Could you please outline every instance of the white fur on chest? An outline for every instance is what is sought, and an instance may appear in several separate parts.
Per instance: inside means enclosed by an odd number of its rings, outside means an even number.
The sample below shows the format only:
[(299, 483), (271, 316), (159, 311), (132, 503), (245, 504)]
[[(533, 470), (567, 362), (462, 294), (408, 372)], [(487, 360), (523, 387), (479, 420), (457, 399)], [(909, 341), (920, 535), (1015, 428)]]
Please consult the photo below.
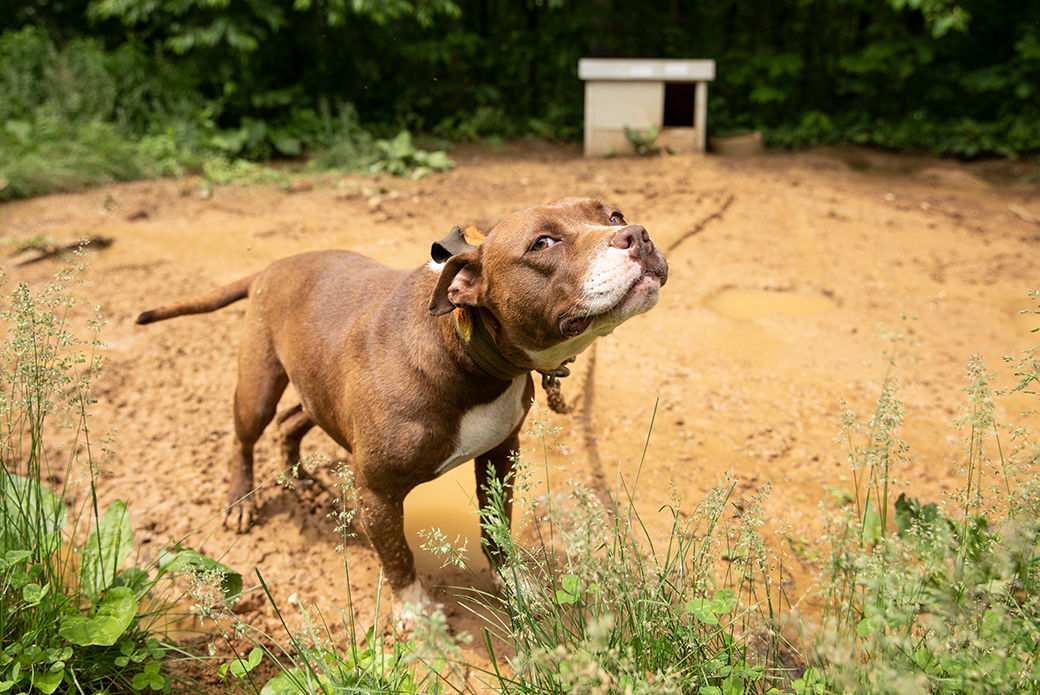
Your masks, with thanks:
[(522, 401), (527, 377), (523, 375), (515, 378), (507, 389), (492, 402), (476, 406), (465, 412), (460, 422), (456, 440), (456, 446), (452, 456), (439, 465), (436, 471), (438, 476), (490, 450), (502, 442), (521, 421), (526, 411), (526, 404)]

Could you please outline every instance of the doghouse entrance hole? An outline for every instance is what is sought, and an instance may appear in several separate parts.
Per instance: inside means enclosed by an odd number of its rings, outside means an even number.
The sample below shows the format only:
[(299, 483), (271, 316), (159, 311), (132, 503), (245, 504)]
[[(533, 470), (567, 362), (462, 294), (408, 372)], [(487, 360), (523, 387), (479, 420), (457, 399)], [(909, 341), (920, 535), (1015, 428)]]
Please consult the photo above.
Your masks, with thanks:
[(664, 110), (663, 126), (668, 127), (694, 127), (694, 116), (696, 83), (683, 82), (681, 83), (665, 83)]

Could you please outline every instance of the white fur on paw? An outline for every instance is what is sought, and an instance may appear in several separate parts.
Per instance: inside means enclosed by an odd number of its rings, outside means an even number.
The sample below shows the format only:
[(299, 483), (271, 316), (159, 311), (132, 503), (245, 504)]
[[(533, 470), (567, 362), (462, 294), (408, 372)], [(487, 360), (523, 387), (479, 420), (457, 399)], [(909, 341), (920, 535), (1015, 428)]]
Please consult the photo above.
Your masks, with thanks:
[(491, 576), (492, 584), (497, 591), (511, 595), (520, 594), (530, 600), (545, 594), (546, 588), (527, 572), (522, 569), (507, 565), (498, 569), (492, 569)]
[(414, 631), (421, 617), (431, 615), (436, 612), (443, 610), (443, 605), (432, 601), (417, 578), (412, 584), (396, 594), (395, 598), (394, 617), (397, 630), (402, 633), (410, 633)]

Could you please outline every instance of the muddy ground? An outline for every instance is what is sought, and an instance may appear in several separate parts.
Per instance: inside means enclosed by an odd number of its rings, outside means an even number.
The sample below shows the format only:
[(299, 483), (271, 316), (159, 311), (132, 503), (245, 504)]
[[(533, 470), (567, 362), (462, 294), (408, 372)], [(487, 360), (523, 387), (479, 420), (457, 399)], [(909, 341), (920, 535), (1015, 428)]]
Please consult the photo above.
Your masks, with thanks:
[[(601, 197), (618, 205), (630, 222), (643, 224), (666, 253), (672, 271), (655, 310), (635, 318), (580, 358), (562, 388), (576, 412), (552, 418), (565, 445), (552, 461), (571, 464), (553, 479), (583, 481), (602, 495), (614, 495), (618, 473), (632, 481), (647, 445), (636, 501), (652, 534), (666, 532), (670, 518), (658, 512), (675, 491), (691, 506), (728, 471), (738, 480), (735, 501), (769, 483), (767, 534), (778, 529), (809, 554), (820, 532), (818, 504), (835, 488), (853, 488), (844, 446), (834, 443), (844, 402), (867, 418), (885, 367), (879, 325), (897, 329), (919, 344), (897, 367), (907, 418), (902, 433), (916, 458), (897, 474), (910, 495), (936, 502), (962, 482), (960, 434), (949, 425), (959, 415), (968, 357), (978, 351), (991, 367), (1037, 343), (1027, 290), (1040, 288), (1040, 223), (1040, 196), (1035, 167), (1005, 163), (964, 164), (851, 150), (826, 150), (734, 160), (710, 155), (584, 160), (576, 148), (532, 143), (455, 151), (455, 170), (424, 180), (322, 176), (296, 178), (291, 186), (216, 186), (206, 198), (197, 179), (139, 182), (0, 205), (0, 237), (110, 237), (112, 246), (92, 252), (79, 295), (102, 310), (107, 363), (96, 387), (91, 436), (113, 436), (98, 488), (102, 504), (118, 497), (128, 501), (140, 554), (148, 559), (170, 539), (183, 540), (252, 578), (259, 568), (283, 608), (292, 596), (316, 604), (334, 623), (346, 601), (346, 577), (328, 495), (304, 498), (277, 485), (278, 464), (268, 436), (258, 450), (260, 521), (242, 537), (222, 529), (237, 338), (243, 305), (139, 328), (133, 321), (141, 310), (199, 294), (262, 268), (279, 257), (313, 249), (350, 248), (394, 266), (411, 267), (427, 261), (430, 244), (456, 225), (490, 226), (512, 211), (572, 194)], [(467, 466), (411, 494), (407, 513), (409, 529), (438, 527), (468, 536), (472, 567), (486, 578), (471, 504), (473, 472)], [(345, 549), (354, 611), (365, 624), (373, 623), (379, 571), (374, 552), (359, 538)], [(420, 571), (456, 630), (475, 630), (478, 624), (454, 601), (452, 586), (475, 586), (477, 579), (421, 553)], [(57, 259), (15, 267), (13, 258), (3, 260), (9, 280), (40, 283), (57, 271)], [(258, 598), (245, 601), (242, 618), (262, 628), (277, 629), (272, 607)], [(796, 600), (812, 587), (812, 574), (803, 564), (787, 578), (787, 595)], [(304, 450), (342, 459), (344, 453), (317, 431), (304, 440)], [(1029, 404), (1022, 399), (1003, 402), (999, 412), (1010, 418)]]

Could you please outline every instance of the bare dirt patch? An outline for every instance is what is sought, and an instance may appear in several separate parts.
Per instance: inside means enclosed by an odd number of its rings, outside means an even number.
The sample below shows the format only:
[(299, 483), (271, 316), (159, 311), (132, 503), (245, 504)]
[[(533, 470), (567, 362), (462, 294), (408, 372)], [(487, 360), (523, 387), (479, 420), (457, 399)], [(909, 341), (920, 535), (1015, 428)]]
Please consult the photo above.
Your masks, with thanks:
[[(260, 522), (243, 537), (222, 529), (240, 307), (139, 328), (133, 321), (140, 311), (201, 293), (261, 269), (276, 258), (313, 249), (351, 248), (393, 266), (411, 267), (427, 261), (430, 244), (458, 224), (486, 228), (516, 209), (570, 195), (598, 196), (619, 205), (628, 220), (644, 225), (667, 254), (672, 272), (657, 309), (626, 324), (579, 359), (562, 390), (577, 406), (569, 416), (552, 416), (565, 445), (552, 461), (571, 464), (553, 480), (578, 479), (604, 495), (613, 494), (618, 472), (633, 480), (657, 409), (636, 498), (653, 534), (667, 531), (668, 518), (657, 513), (675, 491), (694, 503), (729, 470), (739, 480), (738, 497), (769, 483), (770, 528), (811, 547), (819, 534), (818, 505), (831, 488), (851, 489), (845, 449), (834, 442), (843, 403), (866, 417), (884, 370), (879, 324), (899, 329), (921, 345), (897, 367), (907, 414), (902, 434), (917, 458), (898, 475), (912, 496), (935, 502), (961, 482), (959, 434), (948, 425), (958, 415), (968, 355), (980, 351), (991, 367), (1037, 342), (1036, 322), (1016, 314), (1031, 307), (1026, 289), (1040, 287), (1040, 225), (1010, 210), (1012, 205), (1040, 218), (1039, 189), (1015, 182), (1022, 172), (856, 151), (832, 150), (737, 160), (700, 156), (586, 160), (574, 148), (520, 145), (457, 151), (455, 171), (422, 181), (315, 177), (287, 190), (273, 186), (221, 186), (205, 200), (195, 179), (142, 182), (0, 206), (0, 237), (111, 238), (111, 246), (93, 251), (80, 295), (108, 319), (101, 336), (109, 359), (96, 390), (92, 436), (115, 432), (98, 490), (103, 504), (117, 497), (128, 502), (141, 552), (146, 558), (170, 539), (183, 539), (252, 578), (258, 567), (284, 608), (292, 594), (332, 615), (346, 604), (346, 574), (327, 494), (301, 495), (276, 486), (277, 456), (267, 437), (257, 451)], [(458, 469), (459, 474), (417, 489), (409, 500), (407, 524), (468, 535), (472, 566), (486, 575), (471, 504), (473, 472)], [(359, 539), (345, 549), (354, 609), (363, 623), (373, 623), (379, 567), (373, 552)], [(472, 631), (478, 624), (451, 598), (453, 586), (474, 586), (474, 577), (422, 555), (419, 567), (436, 600), (446, 601), (453, 628)], [(55, 273), (57, 260), (6, 267), (9, 280), (41, 283)], [(271, 608), (258, 599), (242, 615), (261, 627), (277, 627)], [(331, 441), (316, 431), (303, 442), (306, 450), (344, 457)], [(811, 588), (811, 572), (794, 571), (786, 590), (795, 599)], [(1028, 404), (1009, 399), (1004, 414), (1011, 418)]]

